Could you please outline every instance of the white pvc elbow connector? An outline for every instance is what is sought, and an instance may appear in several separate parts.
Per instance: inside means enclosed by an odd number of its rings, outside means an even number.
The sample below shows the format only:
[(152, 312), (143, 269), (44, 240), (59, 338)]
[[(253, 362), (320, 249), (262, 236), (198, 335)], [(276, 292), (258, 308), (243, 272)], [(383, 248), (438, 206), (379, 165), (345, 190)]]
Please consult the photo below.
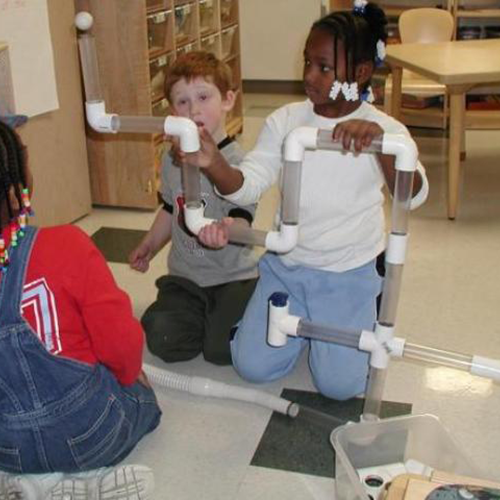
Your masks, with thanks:
[(203, 227), (212, 223), (216, 220), (204, 217), (204, 208), (202, 205), (199, 207), (190, 207), (184, 206), (184, 216), (186, 225), (193, 235), (197, 235)]
[(300, 162), (303, 160), (305, 149), (317, 149), (317, 143), (318, 129), (313, 127), (308, 127), (304, 126), (296, 128), (290, 132), (288, 134), (285, 139), (284, 150), (284, 160), (292, 162)]
[(281, 292), (274, 292), (269, 299), (269, 306), (268, 325), (267, 340), (268, 344), (273, 347), (281, 347), (287, 344), (287, 336), (297, 336), (298, 326), (301, 318), (296, 316), (289, 315), (289, 311), (288, 294)]
[(200, 147), (198, 128), (195, 122), (185, 117), (172, 116), (168, 116), (165, 121), (164, 128), (165, 133), (168, 135), (178, 136), (180, 140), (181, 151), (189, 153), (198, 151)]
[(384, 134), (382, 144), (382, 153), (396, 156), (395, 166), (396, 170), (411, 172), (416, 170), (417, 167), (418, 153), (417, 147), (414, 141), (410, 137), (400, 134)]
[(370, 353), (370, 366), (379, 369), (387, 369), (389, 361), (391, 356), (398, 357), (402, 357), (404, 349), (405, 339), (393, 337), (394, 327), (389, 327), (377, 324), (374, 332), (363, 330), (359, 340), (359, 349)]
[(279, 253), (285, 253), (289, 252), (297, 245), (298, 237), (298, 225), (281, 224), (280, 231), (272, 231), (268, 232), (265, 241), (265, 246), (268, 250)]
[(479, 376), (489, 378), (494, 380), (500, 383), (500, 361), (495, 359), (494, 359), (476, 355), (472, 357), (472, 364), (470, 370), (471, 373)]
[(98, 101), (96, 102), (86, 102), (85, 104), (87, 121), (92, 128), (98, 132), (103, 133), (117, 133), (116, 121), (119, 115), (115, 114), (106, 114), (105, 105), (104, 101)]

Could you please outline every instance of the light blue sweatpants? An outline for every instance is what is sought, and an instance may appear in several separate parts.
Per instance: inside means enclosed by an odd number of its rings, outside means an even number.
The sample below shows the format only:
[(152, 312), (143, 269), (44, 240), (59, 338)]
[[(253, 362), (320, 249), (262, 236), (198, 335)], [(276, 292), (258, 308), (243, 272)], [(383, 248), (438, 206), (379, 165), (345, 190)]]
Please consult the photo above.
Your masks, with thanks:
[(232, 363), (241, 377), (251, 382), (268, 382), (284, 376), (292, 370), (303, 349), (310, 343), (309, 364), (314, 384), (323, 395), (339, 400), (351, 398), (365, 391), (368, 369), (368, 354), (357, 350), (320, 341), (289, 337), (286, 346), (275, 348), (267, 343), (268, 298), (275, 292), (284, 292), (289, 295), (290, 313), (318, 324), (355, 329), (373, 329), (376, 318), (376, 298), (381, 288), (381, 279), (377, 273), (374, 261), (353, 270), (337, 273), (298, 266), (286, 266), (277, 255), (267, 253), (260, 260), (260, 277), (253, 295), (248, 304), (244, 315), (231, 344)]

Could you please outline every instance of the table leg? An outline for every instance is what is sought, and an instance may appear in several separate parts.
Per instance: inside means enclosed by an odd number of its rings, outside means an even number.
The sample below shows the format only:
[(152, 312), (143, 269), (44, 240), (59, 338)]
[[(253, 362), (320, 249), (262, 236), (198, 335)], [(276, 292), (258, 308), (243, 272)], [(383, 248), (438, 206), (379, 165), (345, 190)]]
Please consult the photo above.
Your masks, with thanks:
[(391, 114), (396, 120), (400, 120), (401, 112), (402, 88), (402, 67), (392, 67), (392, 87), (391, 110)]
[(459, 194), (460, 168), (460, 158), (462, 147), (463, 130), (464, 124), (465, 102), (465, 96), (463, 91), (456, 89), (451, 89), (450, 94), (450, 130), (448, 166), (448, 219), (456, 219)]

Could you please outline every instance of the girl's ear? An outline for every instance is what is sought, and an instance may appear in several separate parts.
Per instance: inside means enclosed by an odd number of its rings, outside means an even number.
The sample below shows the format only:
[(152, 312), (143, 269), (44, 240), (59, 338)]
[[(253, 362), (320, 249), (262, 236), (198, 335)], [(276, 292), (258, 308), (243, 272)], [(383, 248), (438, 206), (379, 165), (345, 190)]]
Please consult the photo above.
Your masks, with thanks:
[(355, 73), (356, 73), (356, 81), (362, 86), (369, 81), (373, 74), (374, 66), (372, 62), (366, 61), (367, 62), (362, 62), (357, 65)]
[(236, 100), (237, 92), (239, 91), (228, 90), (222, 100), (222, 108), (224, 112), (228, 112), (232, 110), (234, 106)]

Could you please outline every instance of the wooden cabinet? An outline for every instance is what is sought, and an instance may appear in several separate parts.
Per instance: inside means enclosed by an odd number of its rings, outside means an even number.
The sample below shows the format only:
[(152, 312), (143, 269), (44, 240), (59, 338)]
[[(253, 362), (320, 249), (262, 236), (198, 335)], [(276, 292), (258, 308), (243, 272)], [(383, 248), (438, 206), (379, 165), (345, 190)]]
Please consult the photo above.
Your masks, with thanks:
[[(163, 83), (167, 69), (179, 54), (189, 51), (202, 49), (210, 51), (227, 62), (233, 70), (235, 84), (238, 91), (235, 107), (228, 119), (228, 133), (235, 134), (242, 130), (242, 95), (239, 38), (239, 23), (238, 0), (75, 0), (76, 11), (87, 10), (95, 17), (92, 33), (95, 37), (101, 79), (107, 111), (123, 115), (144, 115), (165, 116), (169, 115), (169, 107), (163, 91)], [(145, 134), (98, 134), (87, 127), (87, 139), (93, 204), (153, 209), (157, 206), (158, 169), (164, 146), (162, 137)]]

